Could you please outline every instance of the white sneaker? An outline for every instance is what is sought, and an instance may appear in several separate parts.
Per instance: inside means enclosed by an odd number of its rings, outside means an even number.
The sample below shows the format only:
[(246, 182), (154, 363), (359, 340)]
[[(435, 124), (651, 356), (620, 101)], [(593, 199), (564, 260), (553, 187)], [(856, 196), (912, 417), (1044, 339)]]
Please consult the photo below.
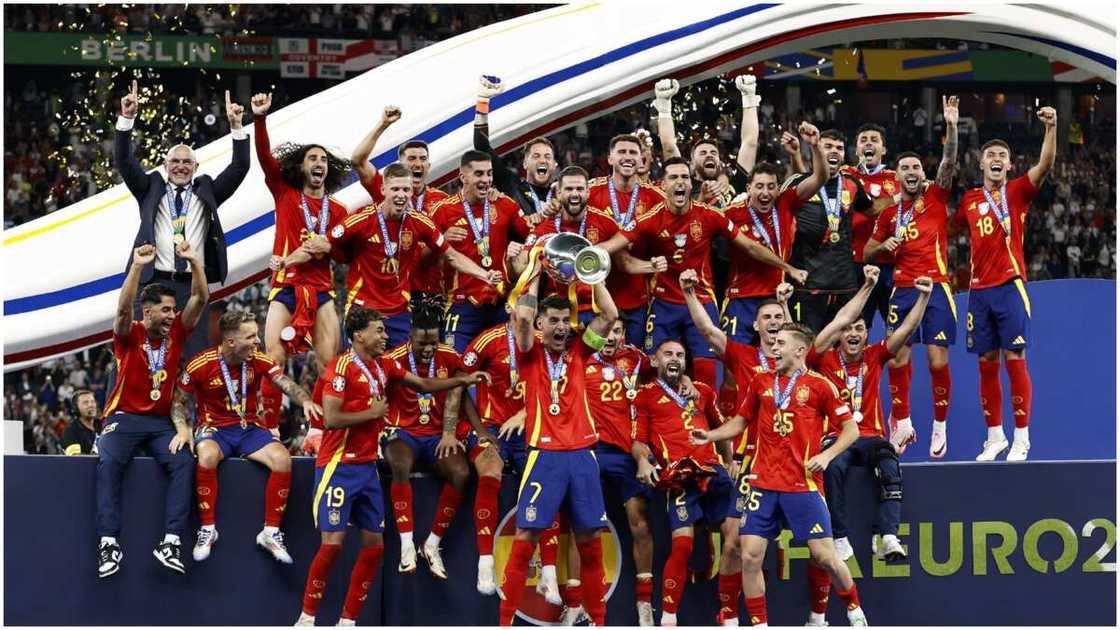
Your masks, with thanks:
[(356, 621), (351, 619), (340, 618), (336, 626), (356, 626)]
[(907, 553), (896, 536), (887, 534), (881, 537), (877, 552), (879, 558), (888, 562), (897, 562), (904, 561), (907, 557)]
[(724, 616), (722, 613), (716, 616), (720, 626), (725, 627), (739, 627), (739, 621), (737, 616)]
[(810, 612), (809, 618), (805, 624), (806, 627), (821, 627), (828, 626), (828, 623), (823, 613), (816, 613)]
[(1023, 440), (1014, 440), (1008, 453), (1005, 461), (1025, 461), (1030, 448), (1030, 442)]
[(99, 564), (98, 573), (99, 578), (104, 578), (113, 575), (119, 570), (121, 561), (123, 558), (123, 553), (119, 544), (115, 542), (105, 541), (100, 543), (98, 551)]
[(849, 610), (847, 612), (850, 625), (854, 627), (859, 626), (869, 626), (866, 616), (861, 607), (856, 607), (855, 609)]
[(294, 626), (298, 627), (303, 626), (315, 626), (315, 617), (306, 613), (301, 611), (300, 616), (294, 625)]
[(590, 620), (582, 606), (578, 606), (570, 608), (566, 607), (562, 610), (560, 618), (559, 625), (564, 626), (573, 626), (584, 621)]
[(677, 616), (675, 613), (671, 613), (663, 612), (661, 618), (660, 626), (665, 627), (676, 627), (678, 624), (677, 620)]
[(644, 627), (651, 627), (655, 625), (653, 613), (652, 602), (637, 602), (638, 625)]
[(840, 560), (845, 562), (854, 555), (854, 550), (847, 537), (842, 537), (834, 539), (834, 545)]
[(286, 549), (283, 539), (283, 533), (277, 529), (271, 532), (263, 530), (256, 536), (256, 544), (270, 553), (276, 561), (286, 564), (292, 564), (293, 560)]
[(562, 602), (557, 579), (554, 571), (542, 571), (538, 583), (535, 589), (537, 593), (543, 596), (549, 604), (560, 606)]
[(441, 579), (447, 579), (447, 574), (440, 552), (439, 546), (425, 543), (421, 549), (421, 557), (427, 561), (430, 573), (435, 577)]
[(934, 459), (943, 459), (947, 452), (947, 431), (944, 429), (940, 430), (934, 429), (931, 433), (931, 438), (929, 456)]
[(493, 595), (497, 592), (493, 560), (488, 563), (480, 562), (478, 567), (477, 588), (479, 593), (486, 596)]
[(1001, 453), (1008, 448), (1009, 444), (1005, 437), (997, 441), (988, 440), (984, 442), (982, 452), (977, 456), (975, 461), (987, 462), (992, 461)]
[(403, 574), (411, 574), (415, 572), (417, 567), (416, 560), (416, 549), (414, 544), (402, 544), (398, 571)]
[(210, 555), (212, 547), (216, 542), (218, 538), (218, 531), (214, 528), (203, 527), (198, 530), (196, 544), (193, 549), (192, 554), (194, 561), (199, 562), (206, 560)]
[(916, 432), (909, 417), (900, 420), (896, 420), (892, 418), (889, 422), (890, 432), (890, 436), (889, 440), (896, 452), (901, 457), (909, 444), (916, 442), (917, 438)]

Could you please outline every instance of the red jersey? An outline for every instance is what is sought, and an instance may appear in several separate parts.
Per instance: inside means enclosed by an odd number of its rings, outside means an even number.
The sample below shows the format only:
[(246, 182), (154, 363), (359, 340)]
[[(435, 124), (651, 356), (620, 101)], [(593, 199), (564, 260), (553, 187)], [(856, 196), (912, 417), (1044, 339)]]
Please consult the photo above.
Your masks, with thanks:
[(715, 300), (712, 278), (711, 262), (712, 240), (722, 234), (733, 240), (736, 233), (735, 225), (715, 208), (693, 201), (684, 214), (678, 215), (670, 211), (667, 205), (662, 203), (640, 218), (633, 230), (626, 230), (622, 232), (630, 242), (641, 244), (650, 258), (664, 255), (668, 264), (667, 271), (655, 274), (654, 297), (678, 304), (685, 303), (679, 280), (680, 273), (687, 269), (697, 269), (699, 281), (696, 290), (697, 298), (704, 304)]
[(715, 394), (705, 383), (694, 382), (694, 386), (699, 393), (699, 400), (689, 400), (683, 407), (656, 381), (643, 385), (634, 403), (635, 410), (634, 441), (648, 444), (659, 464), (663, 466), (691, 457), (699, 463), (717, 466), (721, 463), (714, 443), (697, 446), (692, 445), (689, 440), (690, 432), (695, 429), (706, 430), (715, 429), (723, 423), (723, 418), (716, 407)]
[[(803, 492), (814, 491), (822, 493), (821, 476), (810, 474), (805, 467), (809, 459), (820, 452), (820, 441), (826, 425), (837, 427), (852, 419), (849, 407), (841, 398), (835, 386), (820, 374), (812, 371), (803, 372), (789, 395), (787, 408), (778, 412), (774, 393), (775, 371), (761, 372), (752, 381), (738, 414), (748, 418), (754, 418), (758, 428), (757, 449), (752, 468), (753, 487), (784, 492)], [(778, 387), (785, 392), (791, 378), (785, 376), (778, 376)]]
[[(871, 199), (873, 203), (877, 202), (881, 199), (891, 199), (900, 188), (896, 178), (896, 172), (880, 165), (879, 170), (872, 172), (866, 172), (859, 167), (841, 166), (841, 171), (849, 174), (859, 179), (865, 192)], [(863, 251), (875, 228), (876, 217), (857, 212), (852, 215), (852, 244), (855, 263), (864, 263)], [(877, 255), (877, 263), (882, 264), (892, 264), (894, 260), (894, 253), (883, 251)]]
[[(448, 247), (440, 232), (427, 216), (409, 211), (402, 219), (384, 219), (380, 211), (371, 206), (361, 212), (346, 218), (332, 229), (330, 236), (332, 247), (351, 248), (354, 255), (348, 271), (347, 280), (348, 291), (346, 303), (347, 311), (352, 304), (375, 309), (386, 315), (395, 315), (407, 311), (410, 296), (409, 277), (421, 267), (422, 245), (442, 256)], [(388, 249), (393, 251), (392, 258), (387, 254)], [(388, 233), (388, 244), (384, 241)]]
[[(275, 201), (275, 231), (273, 255), (284, 257), (290, 254), (314, 234), (326, 235), (347, 216), (347, 208), (327, 195), (320, 199), (308, 197), (299, 190), (290, 187), (282, 178), (280, 165), (272, 155), (264, 116), (257, 116), (254, 121), (256, 152), (265, 176), (265, 182)], [(310, 287), (319, 292), (328, 292), (333, 290), (329, 256), (321, 255), (304, 263), (279, 270), (272, 275), (272, 284), (274, 288), (297, 285)], [(322, 205), (325, 201), (328, 205), (326, 226), (321, 225)], [(307, 204), (306, 210), (310, 218), (310, 227), (305, 217), (303, 203)]]
[[(525, 433), (528, 446), (548, 450), (575, 450), (594, 446), (598, 438), (586, 395), (585, 370), (590, 357), (595, 351), (580, 337), (569, 342), (565, 351), (559, 355), (546, 350), (542, 340), (537, 340), (527, 353), (514, 347), (521, 375), (525, 382), (526, 417)], [(549, 373), (546, 360), (546, 353), (560, 373), (558, 381), (558, 413), (553, 414)]]
[[(405, 372), (398, 363), (383, 356), (365, 363), (376, 385), (372, 386), (369, 379), (355, 361), (355, 351), (349, 351), (339, 355), (328, 364), (323, 380), (328, 383), (323, 389), (323, 396), (342, 399), (341, 412), (359, 412), (369, 408), (375, 397), (384, 397), (388, 388), (403, 379)], [(379, 430), (385, 422), (383, 418), (343, 428), (325, 429), (316, 463), (317, 467), (326, 465), (331, 462), (349, 464), (373, 462), (377, 459)]]
[[(1026, 219), (1031, 203), (1038, 191), (1030, 180), (1029, 175), (1023, 175), (1006, 183), (1006, 190), (1009, 229), (1004, 230), (995, 209), (991, 208), (980, 187), (967, 190), (962, 197), (955, 219), (959, 223), (967, 223), (971, 233), (971, 289), (982, 289), (1001, 285), (1016, 277), (1027, 280), (1023, 246)], [(988, 191), (994, 203), (1002, 207), (1001, 190)]]
[[(852, 409), (860, 412), (862, 416), (858, 424), (860, 437), (874, 436), (886, 438), (880, 402), (880, 384), (883, 367), (894, 355), (888, 351), (885, 340), (865, 347), (860, 360), (845, 364), (841, 362), (838, 348), (834, 348), (822, 354), (818, 354), (812, 347), (806, 359), (807, 365), (827, 378), (839, 391), (842, 401), (850, 403)], [(828, 427), (825, 431), (836, 431), (839, 427)], [(862, 384), (859, 378), (862, 373)]]
[[(933, 183), (915, 200), (909, 203), (902, 201), (902, 217), (909, 217), (906, 230), (902, 235), (902, 242), (895, 252), (894, 284), (899, 287), (913, 287), (916, 277), (928, 276), (936, 283), (948, 282), (947, 257), (948, 215), (947, 205), (949, 192)], [(873, 238), (881, 243), (897, 233), (899, 205), (892, 205), (881, 213), (876, 221)]]
[[(746, 202), (733, 203), (724, 210), (725, 216), (737, 227), (738, 231), (772, 251), (781, 258), (788, 261), (792, 248), (796, 227), (794, 212), (801, 204), (794, 186), (783, 191), (775, 200), (771, 212), (752, 211)], [(773, 296), (777, 285), (782, 282), (783, 270), (757, 260), (741, 251), (734, 251), (730, 257), (729, 276), (725, 295), (727, 299)]]
[[(193, 393), (196, 399), (196, 415), (200, 426), (219, 428), (239, 425), (242, 419), (234, 409), (220, 363), (221, 352), (216, 347), (199, 353), (189, 361), (179, 380), (179, 386), (184, 392)], [(258, 416), (258, 394), (263, 377), (274, 378), (283, 373), (281, 367), (265, 354), (258, 351), (243, 363), (247, 388), (242, 388), (242, 365), (228, 365), (231, 386), (245, 413), (245, 423), (263, 425)], [(242, 398), (242, 391), (246, 392), (245, 399)]]
[[(509, 278), (509, 273), (506, 267), (506, 250), (511, 237), (516, 240), (524, 240), (528, 235), (529, 229), (517, 203), (505, 195), (500, 195), (497, 201), (471, 204), (472, 221), (468, 222), (461, 193), (442, 201), (434, 210), (432, 220), (442, 234), (455, 225), (467, 231), (468, 238), (450, 245), (486, 270), (493, 269), (501, 271)], [(449, 284), (447, 290), (453, 303), (494, 304), (500, 299), (497, 289), (483, 281), (455, 270), (449, 270)], [(482, 235), (489, 229), (489, 266), (483, 264), (483, 259), (472, 231), (472, 223)], [(484, 225), (484, 209), (488, 204), (490, 208), (488, 229)]]
[[(596, 208), (588, 207), (582, 221), (566, 221), (562, 219), (563, 213), (552, 219), (544, 220), (534, 228), (525, 245), (530, 248), (543, 236), (560, 232), (574, 233), (584, 237), (593, 245), (607, 241), (618, 232), (618, 226), (608, 213)], [(588, 310), (592, 308), (591, 301), (592, 287), (579, 281), (576, 285), (579, 310)], [(543, 285), (539, 292), (541, 296), (556, 293), (564, 296), (568, 295), (568, 287), (560, 287), (546, 275), (541, 277)]]
[[(410, 287), (412, 291), (443, 295), (442, 279), (442, 263), (438, 255), (430, 255), (423, 257), (421, 266), (410, 275)], [(435, 206), (440, 202), (448, 198), (448, 194), (438, 189), (430, 187), (426, 187), (418, 194), (413, 191), (411, 201), (413, 211), (418, 211), (429, 218), (432, 217)], [(384, 199), (382, 188), (383, 178), (382, 173), (377, 171), (371, 183), (361, 183), (371, 197), (375, 206), (379, 205)]]
[[(588, 205), (604, 209), (608, 212), (620, 230), (634, 224), (639, 217), (663, 201), (664, 197), (662, 192), (650, 184), (641, 183), (627, 191), (616, 190), (612, 204), (611, 186), (607, 183), (610, 178), (604, 177), (595, 179), (589, 182)], [(629, 274), (617, 266), (612, 268), (607, 280), (607, 288), (620, 310), (631, 310), (647, 306), (649, 299), (647, 278), (640, 274)], [(640, 249), (633, 245), (631, 253), (640, 258), (644, 258)], [(628, 210), (632, 204), (634, 209), (632, 213)]]
[[(468, 344), (462, 360), (467, 369), (486, 371), (490, 376), (490, 383), (483, 382), (476, 384), (476, 397), (479, 413), (485, 426), (499, 426), (515, 414), (524, 406), (525, 394), (525, 383), (516, 360), (515, 342), (510, 323), (501, 323), (485, 330)], [(511, 355), (515, 359), (511, 366)], [(512, 381), (516, 382), (511, 391)]]
[[(180, 365), (180, 358), (190, 330), (184, 327), (181, 313), (174, 318), (168, 337), (155, 347), (142, 322), (133, 321), (127, 335), (119, 336), (113, 332), (113, 352), (118, 376), (114, 387), (108, 396), (103, 415), (103, 419), (118, 411), (138, 415), (170, 417), (172, 395)], [(160, 394), (158, 400), (151, 400), (153, 377), (150, 367), (149, 350), (158, 363), (161, 349), (165, 347), (158, 390)]]
[[(759, 347), (742, 343), (728, 338), (722, 360), (726, 370), (730, 372), (736, 384), (736, 397), (735, 406), (729, 413), (735, 413), (745, 399), (747, 391), (756, 374), (772, 369), (775, 365), (776, 359), (766, 357)], [(745, 417), (746, 425), (742, 434), (734, 447), (736, 456), (753, 456), (755, 449), (755, 439), (757, 431), (753, 417)]]
[(587, 363), (585, 369), (585, 378), (589, 407), (599, 433), (599, 442), (614, 445), (629, 454), (633, 435), (631, 399), (627, 395), (632, 388), (637, 395), (642, 370), (649, 366), (648, 357), (634, 346), (627, 345), (618, 349), (612, 357), (605, 357), (596, 352)]
[[(439, 436), (443, 428), (443, 413), (448, 391), (431, 394), (422, 394), (402, 383), (395, 383), (388, 389), (390, 410), (385, 424), (399, 427), (418, 437)], [(414, 358), (415, 371), (410, 361), (411, 345), (407, 342), (388, 352), (386, 356), (407, 370), (423, 378), (445, 379), (454, 376), (457, 372), (466, 370), (459, 356), (452, 347), (439, 344), (430, 362), (422, 363)], [(466, 421), (462, 420), (463, 435), (469, 430)]]

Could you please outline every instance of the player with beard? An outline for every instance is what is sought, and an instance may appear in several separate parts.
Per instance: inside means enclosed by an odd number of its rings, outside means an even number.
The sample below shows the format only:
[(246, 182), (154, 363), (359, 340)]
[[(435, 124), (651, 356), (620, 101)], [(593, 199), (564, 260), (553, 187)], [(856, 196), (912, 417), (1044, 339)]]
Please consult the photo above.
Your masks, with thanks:
[[(822, 473), (858, 437), (858, 429), (847, 404), (841, 399), (838, 391), (826, 378), (805, 368), (805, 357), (813, 341), (813, 332), (801, 324), (786, 323), (778, 334), (775, 345), (777, 363), (774, 371), (761, 373), (751, 382), (745, 399), (736, 416), (716, 430), (694, 429), (691, 434), (693, 444), (699, 445), (736, 437), (752, 417), (758, 428), (757, 449), (741, 532), (743, 586), (750, 623), (755, 626), (768, 625), (762, 565), (767, 544), (786, 525), (792, 530), (794, 539), (806, 541), (811, 559), (826, 570), (835, 584), (844, 590), (836, 591), (846, 605), (851, 625), (867, 625), (867, 619), (860, 606), (856, 587), (846, 564), (839, 559), (833, 543), (827, 506), (821, 494), (823, 482)], [(831, 446), (821, 451), (820, 442), (825, 425), (842, 427), (840, 435)]]
[[(896, 537), (901, 516), (902, 480), (897, 453), (887, 440), (879, 396), (883, 365), (902, 348), (922, 320), (933, 286), (931, 278), (921, 277), (912, 281), (919, 296), (905, 318), (885, 340), (875, 344), (868, 344), (868, 329), (858, 309), (847, 307), (853, 303), (862, 306), (870, 291), (862, 290), (816, 338), (806, 361), (807, 365), (831, 381), (840, 392), (841, 399), (851, 405), (859, 436), (852, 445), (837, 456), (825, 471), (826, 497), (829, 507), (836, 551), (843, 562), (854, 554), (847, 537), (845, 480), (849, 469), (855, 465), (872, 469), (879, 490), (880, 506), (875, 530), (882, 539), (873, 549), (880, 559), (898, 561), (906, 559), (906, 553)], [(810, 624), (823, 625), (827, 600), (813, 607)], [(877, 267), (869, 265), (863, 268), (866, 280), (865, 289), (874, 286), (879, 278)], [(826, 575), (820, 593), (827, 599), (828, 581)], [(821, 446), (827, 446), (837, 436), (831, 431)]]
[(663, 571), (662, 611), (661, 626), (674, 626), (684, 586), (688, 559), (692, 551), (693, 525), (699, 523), (712, 528), (720, 527), (724, 536), (734, 536), (737, 521), (727, 518), (732, 510), (732, 483), (727, 469), (733, 465), (730, 441), (724, 440), (719, 446), (695, 447), (689, 443), (690, 432), (698, 428), (713, 429), (721, 425), (724, 419), (716, 408), (715, 391), (703, 384), (697, 384), (698, 396), (686, 396), (681, 380), (685, 367), (685, 348), (676, 340), (664, 340), (651, 358), (657, 370), (657, 377), (653, 382), (643, 385), (634, 401), (634, 426), (631, 452), (637, 463), (637, 478), (650, 486), (659, 482), (662, 475), (666, 477), (668, 517), (672, 538), (672, 549)]
[[(462, 495), (470, 470), (458, 429), (462, 390), (458, 389), (435, 395), (416, 392), (410, 388), (393, 385), (388, 388), (390, 410), (381, 442), (392, 471), (391, 495), (394, 515), (401, 541), (400, 573), (413, 573), (416, 569), (416, 548), (413, 540), (414, 520), (412, 505), (413, 497), (410, 476), (415, 463), (420, 460), (446, 481), (435, 509), (435, 518), (420, 554), (427, 561), (433, 577), (447, 579), (447, 574), (440, 552), (439, 544), (463, 499)], [(439, 305), (414, 303), (412, 314), (412, 326), (408, 342), (391, 350), (387, 357), (407, 367), (408, 372), (429, 379), (445, 379), (450, 375), (465, 374), (466, 370), (458, 354), (450, 347), (439, 344)], [(472, 385), (484, 378), (482, 372), (456, 377), (470, 379), (467, 384)]]
[[(805, 281), (805, 272), (794, 268), (763, 246), (736, 231), (734, 225), (717, 210), (692, 200), (690, 196), (692, 182), (688, 165), (682, 158), (672, 158), (664, 164), (666, 200), (641, 217), (634, 228), (622, 231), (603, 244), (604, 250), (617, 255), (624, 270), (632, 274), (654, 274), (654, 297), (646, 323), (646, 349), (656, 347), (663, 339), (684, 339), (694, 359), (694, 377), (714, 388), (716, 384), (716, 370), (712, 351), (697, 330), (689, 316), (677, 277), (684, 269), (698, 269), (700, 299), (711, 317), (716, 317), (714, 293), (711, 278), (711, 242), (718, 235), (725, 236), (736, 246), (758, 260), (783, 269), (799, 282)], [(648, 261), (639, 260), (625, 251), (632, 245), (653, 255)], [(815, 137), (816, 129), (805, 123), (804, 132)], [(824, 161), (818, 150), (815, 159)]]
[(494, 186), (501, 192), (514, 200), (525, 215), (536, 214), (551, 202), (554, 192), (551, 187), (552, 179), (558, 168), (553, 143), (546, 138), (538, 136), (524, 145), (522, 167), (526, 175), (525, 179), (518, 178), (505, 161), (490, 144), (488, 122), (490, 99), (503, 92), (504, 86), (498, 77), (482, 75), (479, 80), (480, 84), (475, 108), (474, 131), (474, 149), (488, 154), (494, 167)]
[[(407, 210), (425, 215), (430, 219), (436, 205), (448, 197), (447, 193), (427, 185), (427, 178), (430, 171), (429, 149), (427, 143), (418, 139), (412, 139), (401, 145), (397, 150), (398, 160), (411, 175), (411, 193)], [(372, 163), (369, 158), (381, 135), (402, 116), (401, 111), (398, 107), (390, 105), (385, 107), (381, 120), (362, 140), (352, 153), (351, 160), (363, 186), (370, 195), (374, 206), (379, 205), (385, 198), (383, 176)], [(426, 301), (432, 296), (444, 296), (442, 271), (443, 266), (438, 253), (424, 245), (418, 268), (412, 273), (408, 284), (413, 300)]]
[[(809, 274), (808, 283), (796, 289), (791, 301), (791, 309), (795, 320), (817, 331), (834, 318), (836, 314), (857, 290), (851, 230), (853, 212), (871, 212), (872, 204), (856, 176), (841, 172), (844, 155), (845, 136), (835, 129), (819, 132), (819, 144), (825, 158), (828, 177), (816, 193), (795, 212), (797, 226), (790, 261), (796, 267), (806, 269)], [(796, 183), (817, 175), (802, 173)], [(814, 174), (818, 168), (814, 162)]]
[(1027, 215), (1031, 203), (1055, 161), (1057, 113), (1052, 107), (1043, 107), (1036, 112), (1045, 129), (1038, 162), (1024, 175), (1008, 181), (1012, 158), (1010, 147), (1003, 140), (990, 140), (981, 147), (980, 168), (984, 184), (963, 193), (954, 222), (959, 226), (967, 225), (970, 231), (972, 273), (968, 304), (967, 345), (969, 352), (978, 355), (979, 362), (981, 403), (987, 427), (987, 437), (977, 461), (993, 461), (1008, 445), (1002, 424), (1002, 391), (999, 374), (1001, 349), (1009, 378), (1015, 427), (1013, 443), (1006, 459), (1010, 461), (1025, 461), (1030, 448), (1029, 431), (1032, 385), (1025, 358), (1025, 352), (1030, 334), (1030, 303), (1026, 288), (1026, 266), (1023, 253), (1023, 242)]
[[(948, 347), (955, 343), (957, 326), (956, 308), (951, 291), (947, 266), (949, 221), (948, 201), (957, 164), (957, 138), (958, 98), (943, 96), (943, 115), (946, 125), (946, 138), (935, 182), (927, 187), (921, 156), (911, 152), (900, 153), (896, 161), (900, 193), (899, 202), (879, 215), (873, 235), (866, 245), (865, 256), (872, 261), (882, 251), (891, 252), (895, 257), (894, 284), (886, 326), (889, 334), (906, 315), (918, 298), (919, 291), (914, 285), (916, 277), (930, 277), (937, 286), (920, 326), (917, 341), (926, 345), (933, 404), (933, 420), (929, 452), (932, 459), (944, 458), (947, 448), (946, 424), (951, 398), (951, 376), (948, 364)], [(908, 416), (894, 411), (892, 403), (891, 442), (901, 455), (907, 444), (916, 440), (915, 432)], [(905, 401), (908, 412), (910, 351), (908, 342), (891, 362), (892, 370), (898, 365), (908, 371), (903, 383), (892, 382), (892, 401), (896, 396)]]
[(397, 345), (407, 340), (410, 325), (409, 304), (423, 301), (419, 296), (412, 296), (409, 291), (409, 279), (424, 269), (425, 250), (435, 253), (435, 263), (429, 260), (427, 264), (440, 264), (445, 258), (454, 269), (484, 282), (496, 285), (503, 279), (498, 270), (484, 270), (463, 254), (449, 246), (436, 226), (426, 214), (410, 210), (412, 187), (408, 170), (403, 164), (393, 163), (386, 167), (382, 180), (382, 202), (344, 219), (330, 231), (330, 241), (333, 247), (352, 255), (347, 280), (348, 291), (345, 310), (355, 306), (373, 308), (386, 316), (385, 322), (390, 344)]
[[(599, 530), (607, 525), (598, 465), (590, 449), (597, 443), (597, 432), (588, 408), (585, 372), (593, 354), (605, 347), (605, 337), (619, 313), (603, 282), (593, 285), (594, 299), (600, 311), (578, 339), (571, 338), (570, 307), (565, 298), (553, 295), (537, 302), (540, 275), (526, 269), (527, 292), (519, 297), (513, 315), (515, 356), (526, 384), (526, 431), (530, 452), (518, 499), (516, 532), (505, 571), (499, 620), (502, 625), (511, 625), (525, 586), (528, 563), (543, 530), (555, 521), (562, 504), (567, 508), (581, 560), (581, 576), (587, 611), (595, 625), (605, 625), (605, 613), (602, 554)], [(535, 333), (534, 324), (540, 331), (540, 340)]]
[(634, 136), (640, 140), (641, 148), (639, 161), (636, 170), (638, 181), (643, 184), (652, 185), (650, 177), (654, 159), (653, 156), (653, 143), (651, 135), (648, 130), (643, 129), (639, 129), (634, 132)]
[[(735, 77), (735, 85), (741, 94), (743, 111), (740, 127), (740, 145), (737, 153), (736, 168), (729, 177), (721, 161), (719, 144), (713, 139), (707, 138), (696, 141), (692, 148), (690, 166), (696, 178), (693, 183), (693, 194), (698, 201), (720, 208), (726, 208), (739, 192), (745, 191), (749, 184), (747, 175), (753, 169), (758, 137), (758, 107), (762, 98), (756, 94), (756, 76), (747, 74)], [(672, 116), (672, 97), (679, 91), (679, 83), (674, 79), (662, 79), (655, 84), (655, 95), (654, 106), (657, 111), (658, 134), (661, 141), (663, 159), (682, 156), (677, 144), (674, 122)]]
[[(638, 218), (663, 200), (663, 193), (652, 185), (639, 181), (638, 170), (642, 160), (643, 142), (636, 135), (625, 134), (614, 136), (609, 143), (608, 160), (612, 170), (610, 177), (593, 179), (589, 184), (588, 205), (609, 211), (619, 230), (632, 229)], [(616, 265), (612, 268), (607, 280), (607, 287), (612, 296), (616, 296), (620, 316), (627, 324), (626, 338), (634, 345), (644, 347), (646, 336), (645, 320), (649, 303), (649, 293), (646, 280), (643, 276), (630, 273)], [(642, 252), (634, 251), (634, 255), (641, 256)]]
[[(499, 271), (507, 278), (507, 253), (516, 256), (520, 248), (509, 248), (511, 238), (522, 242), (529, 234), (529, 227), (515, 202), (503, 194), (492, 201), (489, 195), (493, 184), (493, 169), (490, 157), (481, 151), (470, 150), (464, 153), (460, 161), (460, 178), (462, 190), (438, 205), (433, 214), (433, 221), (454, 248), (487, 271)], [(446, 343), (462, 353), (466, 347), (482, 331), (508, 318), (499, 298), (503, 292), (502, 282), (492, 284), (456, 270), (449, 277), (448, 295), (451, 303), (447, 312), (444, 333)]]

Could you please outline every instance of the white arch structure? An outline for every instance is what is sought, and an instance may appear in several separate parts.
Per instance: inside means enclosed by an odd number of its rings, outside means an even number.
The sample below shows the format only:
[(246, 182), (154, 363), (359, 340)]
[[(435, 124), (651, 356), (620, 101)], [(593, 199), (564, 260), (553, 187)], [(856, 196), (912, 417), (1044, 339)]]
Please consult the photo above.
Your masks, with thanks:
[[(460, 154), (471, 146), (474, 96), (479, 73), (499, 75), (507, 90), (492, 102), (490, 119), (494, 145), (505, 149), (538, 134), (553, 132), (650, 97), (653, 82), (668, 75), (690, 84), (779, 55), (827, 45), (886, 38), (937, 37), (984, 41), (1033, 52), (1077, 67), (1116, 83), (1114, 12), (1093, 13), (1040, 5), (996, 5), (966, 2), (866, 4), (844, 3), (755, 4), (725, 0), (686, 3), (657, 0), (636, 4), (618, 1), (580, 2), (528, 15), (473, 31), (414, 52), (269, 115), (269, 129), (274, 145), (287, 140), (318, 141), (347, 153), (376, 121), (383, 106), (392, 103), (403, 108), (403, 118), (386, 133), (373, 160), (380, 168), (395, 158), (394, 146), (416, 136), (431, 144), (433, 179), (450, 175)], [(5, 370), (14, 369), (107, 341), (124, 268), (139, 221), (136, 203), (122, 184), (44, 217), (3, 232)], [(225, 287), (211, 287), (215, 298), (223, 297), (262, 277), (273, 239), (272, 201), (254, 156), (250, 173), (236, 195), (220, 209), (229, 247), (229, 277)], [(201, 172), (218, 173), (230, 160), (229, 136), (197, 149)], [(353, 182), (336, 196), (353, 208), (369, 201), (365, 192)]]

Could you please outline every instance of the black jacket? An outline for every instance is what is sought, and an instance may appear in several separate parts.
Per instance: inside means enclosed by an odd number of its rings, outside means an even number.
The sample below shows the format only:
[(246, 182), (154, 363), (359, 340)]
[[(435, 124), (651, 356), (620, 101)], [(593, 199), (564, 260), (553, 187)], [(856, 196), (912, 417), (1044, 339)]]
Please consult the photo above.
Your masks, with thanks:
[[(204, 247), (205, 272), (209, 283), (220, 282), (224, 284), (227, 274), (227, 261), (225, 237), (217, 211), (218, 207), (233, 195), (249, 171), (250, 165), (250, 139), (233, 140), (233, 154), (231, 162), (216, 178), (204, 174), (194, 178), (192, 193), (199, 199), (209, 215), (209, 228)], [(154, 244), (154, 219), (167, 188), (167, 184), (163, 176), (157, 171), (146, 173), (133, 154), (131, 143), (131, 131), (116, 130), (115, 134), (114, 163), (130, 192), (137, 199), (141, 222), (134, 243), (134, 248), (146, 243)], [(154, 272), (154, 261), (142, 271), (141, 284), (149, 282)], [(131, 252), (125, 270), (133, 264)]]

